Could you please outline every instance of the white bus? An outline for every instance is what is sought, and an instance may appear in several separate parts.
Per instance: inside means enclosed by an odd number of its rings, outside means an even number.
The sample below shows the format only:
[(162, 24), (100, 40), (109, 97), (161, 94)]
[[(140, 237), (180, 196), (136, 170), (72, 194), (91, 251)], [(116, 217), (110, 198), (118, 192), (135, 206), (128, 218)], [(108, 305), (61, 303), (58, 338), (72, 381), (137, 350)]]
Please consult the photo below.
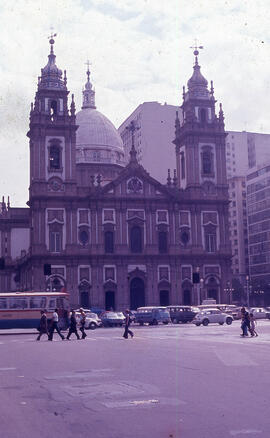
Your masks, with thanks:
[(41, 315), (40, 311), (46, 309), (48, 320), (51, 319), (54, 309), (58, 307), (59, 313), (59, 328), (67, 328), (69, 309), (69, 296), (67, 293), (59, 292), (11, 292), (9, 293), (0, 293), (0, 329), (13, 328), (34, 328), (38, 327)]

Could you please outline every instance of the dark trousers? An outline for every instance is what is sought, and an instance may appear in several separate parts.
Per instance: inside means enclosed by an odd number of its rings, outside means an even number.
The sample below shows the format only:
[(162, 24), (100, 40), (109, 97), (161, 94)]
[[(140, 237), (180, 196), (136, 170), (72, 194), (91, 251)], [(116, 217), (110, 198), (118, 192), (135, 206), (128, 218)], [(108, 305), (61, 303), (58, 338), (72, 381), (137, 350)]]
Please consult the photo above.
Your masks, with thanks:
[(56, 331), (63, 340), (64, 338), (64, 337), (61, 333), (59, 329), (58, 324), (57, 322), (53, 322), (49, 332), (49, 336), (48, 339), (51, 340), (53, 339), (54, 330), (56, 330)]
[(87, 336), (85, 332), (84, 325), (85, 327), (85, 323), (82, 323), (80, 329), (79, 330), (81, 331), (82, 335), (82, 339), (83, 339)]
[(41, 340), (40, 339), (43, 334), (46, 334), (48, 337), (49, 339), (49, 335), (48, 332), (42, 331), (40, 331), (38, 336), (37, 339), (37, 340)]
[(123, 337), (127, 339), (128, 337), (128, 335), (129, 333), (132, 338), (134, 335), (132, 331), (130, 330), (128, 325), (125, 326), (125, 330), (123, 336)]
[(79, 335), (77, 331), (77, 328), (69, 328), (69, 332), (68, 333), (67, 338), (68, 340), (73, 332), (76, 336), (78, 340), (79, 339), (80, 339)]

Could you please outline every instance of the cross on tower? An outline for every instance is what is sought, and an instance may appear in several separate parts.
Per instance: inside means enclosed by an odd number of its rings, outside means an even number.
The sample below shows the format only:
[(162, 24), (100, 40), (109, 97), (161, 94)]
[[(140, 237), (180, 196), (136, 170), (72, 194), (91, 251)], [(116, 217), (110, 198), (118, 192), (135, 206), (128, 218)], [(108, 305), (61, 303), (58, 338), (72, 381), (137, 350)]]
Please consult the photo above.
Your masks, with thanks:
[(89, 68), (91, 64), (89, 60), (86, 60), (88, 61), (84, 64), (87, 65), (87, 69), (88, 83), (90, 79), (89, 80), (90, 76), (90, 69)]
[(197, 49), (201, 49), (205, 48), (202, 46), (198, 46), (198, 42), (197, 38), (195, 38), (195, 42), (194, 46), (190, 46), (190, 48), (194, 49), (193, 53), (195, 56), (195, 64), (198, 64), (198, 60), (199, 50)]

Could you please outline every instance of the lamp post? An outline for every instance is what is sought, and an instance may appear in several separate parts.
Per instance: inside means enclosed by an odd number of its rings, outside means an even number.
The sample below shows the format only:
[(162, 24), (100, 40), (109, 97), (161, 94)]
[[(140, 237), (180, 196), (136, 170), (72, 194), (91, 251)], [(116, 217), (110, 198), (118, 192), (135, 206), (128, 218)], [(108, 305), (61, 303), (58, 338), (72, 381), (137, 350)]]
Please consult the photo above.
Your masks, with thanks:
[(250, 302), (249, 304), (250, 299), (249, 301), (250, 289), (250, 284), (249, 279), (250, 281), (248, 274), (246, 277), (246, 284), (247, 300), (247, 305), (248, 309), (249, 307)]
[(234, 288), (230, 285), (230, 281), (227, 281), (226, 288), (224, 288), (224, 292), (229, 295), (229, 304), (232, 304), (232, 294), (234, 290)]

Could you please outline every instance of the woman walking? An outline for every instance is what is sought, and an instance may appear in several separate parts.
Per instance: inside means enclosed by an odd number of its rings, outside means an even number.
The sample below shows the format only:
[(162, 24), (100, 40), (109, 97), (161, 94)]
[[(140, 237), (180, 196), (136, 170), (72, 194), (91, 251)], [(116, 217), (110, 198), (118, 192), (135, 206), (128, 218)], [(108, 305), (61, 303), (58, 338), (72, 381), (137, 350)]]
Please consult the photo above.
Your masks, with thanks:
[(43, 334), (47, 334), (47, 335), (49, 338), (48, 329), (47, 319), (46, 310), (41, 310), (41, 316), (39, 326), (38, 328), (39, 334), (36, 340), (39, 341), (42, 335)]
[(77, 323), (76, 319), (75, 312), (74, 310), (71, 310), (70, 325), (68, 334), (66, 339), (69, 340), (70, 337), (73, 332), (76, 336), (78, 340), (80, 339), (79, 335), (77, 331)]
[(85, 339), (87, 335), (86, 336), (85, 329), (85, 325), (86, 315), (82, 308), (80, 308), (80, 327), (79, 331), (80, 330), (82, 334), (82, 338), (80, 339)]

